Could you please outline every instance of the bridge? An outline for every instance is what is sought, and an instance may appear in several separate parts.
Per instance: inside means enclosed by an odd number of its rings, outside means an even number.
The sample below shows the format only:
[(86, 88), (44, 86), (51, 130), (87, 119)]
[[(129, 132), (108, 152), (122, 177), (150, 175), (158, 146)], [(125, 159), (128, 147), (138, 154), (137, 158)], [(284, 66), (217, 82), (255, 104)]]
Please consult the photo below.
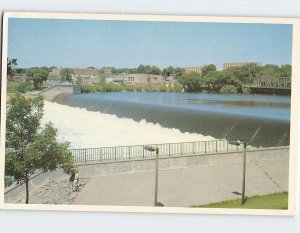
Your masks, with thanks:
[(291, 93), (291, 78), (282, 77), (278, 78), (273, 78), (270, 77), (266, 78), (259, 78), (254, 80), (252, 84), (245, 85), (250, 89), (250, 93), (257, 94), (271, 94), (286, 95), (290, 95)]

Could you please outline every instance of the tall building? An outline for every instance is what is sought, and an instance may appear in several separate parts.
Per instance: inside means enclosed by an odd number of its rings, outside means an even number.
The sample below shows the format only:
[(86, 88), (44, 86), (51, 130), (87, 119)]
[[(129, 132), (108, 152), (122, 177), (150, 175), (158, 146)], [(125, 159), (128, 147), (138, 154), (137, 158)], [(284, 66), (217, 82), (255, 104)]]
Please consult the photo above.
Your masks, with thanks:
[(239, 67), (249, 64), (257, 64), (255, 65), (260, 66), (263, 64), (256, 62), (230, 62), (228, 63), (224, 63), (223, 66), (223, 70), (224, 70), (231, 67)]
[(193, 66), (189, 67), (183, 67), (183, 69), (184, 69), (186, 73), (196, 73), (201, 74), (202, 72), (202, 70), (203, 66)]

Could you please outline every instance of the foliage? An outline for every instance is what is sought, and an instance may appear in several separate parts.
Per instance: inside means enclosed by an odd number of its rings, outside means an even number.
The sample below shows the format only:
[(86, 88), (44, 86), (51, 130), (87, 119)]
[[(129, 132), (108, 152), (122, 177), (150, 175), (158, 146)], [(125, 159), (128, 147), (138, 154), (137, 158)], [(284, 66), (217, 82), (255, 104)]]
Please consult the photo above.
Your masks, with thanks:
[(250, 92), (246, 85), (251, 85), (255, 79), (260, 78), (275, 78), (284, 77), (291, 78), (291, 65), (283, 65), (279, 67), (275, 65), (270, 65), (260, 66), (255, 63), (250, 63), (240, 67), (231, 67), (226, 69), (222, 71), (217, 71), (216, 66), (212, 64), (207, 66), (203, 66), (201, 75), (196, 73), (186, 73), (180, 76), (178, 79), (187, 92), (198, 92), (205, 91), (221, 93), (241, 93)]
[(112, 69), (112, 73), (117, 74), (127, 73), (128, 74), (137, 73), (137, 69), (135, 68), (118, 68), (118, 69), (113, 67)]
[(226, 201), (204, 205), (197, 206), (193, 206), (191, 207), (210, 208), (235, 208), (256, 209), (287, 209), (288, 207), (288, 195), (287, 191), (282, 193), (277, 193), (266, 195), (249, 197), (244, 205), (241, 205), (240, 200), (240, 199)]
[(238, 88), (234, 85), (225, 85), (221, 87), (220, 92), (221, 93), (238, 93)]
[(24, 93), (28, 91), (29, 91), (33, 90), (33, 86), (31, 82), (26, 81), (24, 82), (19, 83), (19, 84), (17, 88), (17, 92)]
[(68, 143), (61, 143), (57, 142), (57, 131), (51, 123), (47, 123), (44, 128), (40, 128), (40, 122), (43, 115), (43, 108), (44, 104), (43, 99), (41, 96), (31, 99), (27, 99), (18, 93), (13, 97), (11, 98), (7, 106), (6, 143), (5, 170), (5, 175), (14, 177), (18, 181), (26, 183), (26, 203), (28, 203), (29, 197), (29, 192), (28, 183), (31, 177), (37, 170), (41, 170), (44, 172), (55, 170), (58, 166), (62, 166), (65, 172), (69, 173), (73, 164), (73, 159), (68, 149), (69, 145)]
[(12, 78), (12, 76), (14, 72), (13, 67), (17, 65), (17, 59), (8, 59), (7, 57), (7, 72), (8, 80), (11, 80)]
[(157, 86), (153, 86), (149, 85), (144, 86), (124, 85), (126, 84), (120, 85), (118, 85), (110, 83), (100, 83), (98, 84), (90, 84), (82, 85), (82, 92), (86, 93), (93, 92), (116, 92), (127, 91), (131, 92), (135, 91), (139, 92), (143, 91), (148, 92), (180, 92), (181, 90), (181, 86), (175, 84), (174, 87)]
[(195, 73), (184, 73), (183, 75), (179, 77), (178, 81), (181, 83), (184, 88), (190, 92), (195, 92), (202, 91), (206, 86), (204, 81), (199, 74)]
[(20, 82), (7, 82), (7, 93), (15, 93), (17, 92), (20, 85)]
[(162, 71), (162, 75), (165, 77), (171, 76), (172, 75), (176, 78), (182, 75), (183, 75), (184, 71), (184, 69), (182, 68), (170, 66), (168, 67), (163, 69)]
[(48, 77), (49, 71), (47, 67), (45, 67), (39, 68), (35, 67), (27, 70), (26, 74), (28, 79), (33, 82), (34, 88), (34, 89), (38, 90), (41, 89), (43, 82), (45, 82), (46, 81)]
[(155, 66), (145, 65), (147, 66), (140, 64), (138, 68), (137, 69), (137, 73), (150, 74), (159, 75), (161, 74), (161, 70), (157, 67)]
[(280, 69), (281, 75), (281, 77), (287, 77), (287, 78), (291, 77), (292, 71), (292, 66), (288, 64), (284, 64), (286, 65), (282, 65)]
[(64, 68), (60, 70), (60, 76), (62, 81), (66, 81), (71, 82), (71, 81), (73, 70), (68, 68)]
[(202, 76), (206, 76), (209, 72), (215, 72), (216, 70), (216, 66), (213, 64), (208, 65), (204, 66), (201, 70), (201, 74)]

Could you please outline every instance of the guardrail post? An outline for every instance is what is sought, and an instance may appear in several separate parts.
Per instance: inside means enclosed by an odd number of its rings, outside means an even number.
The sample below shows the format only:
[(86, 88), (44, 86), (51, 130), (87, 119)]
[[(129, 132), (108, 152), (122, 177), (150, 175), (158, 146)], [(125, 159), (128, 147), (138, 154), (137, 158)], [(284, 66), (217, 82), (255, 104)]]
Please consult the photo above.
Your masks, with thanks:
[(130, 146), (128, 147), (129, 153), (129, 160), (131, 157), (131, 147)]
[(193, 154), (195, 154), (194, 149), (195, 142), (193, 142), (192, 146), (192, 150)]
[(171, 154), (171, 150), (170, 152), (171, 144), (169, 142), (169, 157)]
[(85, 151), (85, 164), (87, 161), (87, 152), (86, 154), (87, 150), (86, 148)]
[(181, 153), (182, 156), (183, 154), (183, 148), (182, 144), (184, 143), (180, 143)]
[(206, 140), (205, 142), (205, 155), (207, 151), (206, 144)]
[(227, 153), (228, 151), (228, 144), (229, 144), (227, 140)]

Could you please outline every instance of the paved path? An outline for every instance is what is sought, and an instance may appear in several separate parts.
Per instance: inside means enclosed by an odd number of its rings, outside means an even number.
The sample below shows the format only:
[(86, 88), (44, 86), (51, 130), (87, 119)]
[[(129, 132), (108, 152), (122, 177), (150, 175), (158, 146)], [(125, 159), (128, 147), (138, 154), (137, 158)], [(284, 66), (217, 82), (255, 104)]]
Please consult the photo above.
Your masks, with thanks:
[[(202, 166), (178, 169), (159, 171), (158, 201), (169, 207), (184, 207), (221, 201), (226, 200), (239, 198), (240, 196), (233, 193), (241, 192), (242, 176), (242, 163), (208, 166)], [(79, 194), (73, 204), (96, 205), (116, 205), (139, 206), (149, 206), (153, 205), (154, 191), (154, 172), (145, 172), (141, 173), (135, 173), (118, 175), (91, 177), (89, 182)], [(257, 163), (247, 162), (246, 187), (246, 196), (286, 191), (288, 190), (288, 159), (273, 159), (275, 160), (262, 161)]]

